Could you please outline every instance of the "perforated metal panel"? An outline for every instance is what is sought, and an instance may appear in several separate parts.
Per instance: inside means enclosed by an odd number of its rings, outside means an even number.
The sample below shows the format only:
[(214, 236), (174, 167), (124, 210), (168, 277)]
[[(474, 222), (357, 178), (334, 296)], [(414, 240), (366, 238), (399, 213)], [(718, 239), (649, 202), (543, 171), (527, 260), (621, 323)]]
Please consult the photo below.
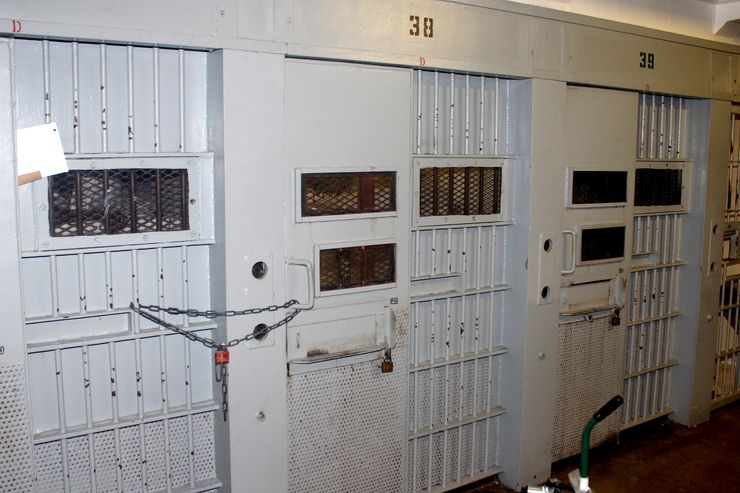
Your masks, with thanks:
[(32, 491), (33, 483), (33, 463), (32, 459), (29, 423), (29, 413), (27, 407), (27, 396), (25, 390), (25, 372), (22, 364), (13, 365), (0, 367), (0, 458), (0, 493), (16, 493)]
[(205, 491), (216, 485), (212, 438), (213, 432), (213, 413), (201, 413), (193, 415), (157, 421), (52, 442), (36, 444), (34, 448), (35, 464), (35, 488), (38, 493), (64, 491), (66, 484), (71, 492), (91, 491), (93, 483), (97, 491), (110, 491), (133, 492), (137, 491), (156, 492), (179, 488), (184, 491)]
[(397, 345), (393, 352), (395, 369), (392, 373), (381, 373), (378, 360), (291, 376), (288, 383), (289, 427), (289, 489), (290, 493), (348, 491), (357, 492), (404, 491), (406, 464), (405, 416), (406, 410), (405, 396), (408, 376), (406, 357), (409, 321), (407, 312), (397, 312), (396, 317)]
[[(556, 395), (552, 458), (553, 462), (579, 452), (582, 428), (593, 413), (614, 396), (622, 392), (624, 365), (624, 344), (625, 324), (615, 327), (610, 326), (608, 317), (600, 317), (590, 321), (585, 320), (559, 324), (558, 361), (557, 378), (558, 386)], [(592, 432), (591, 445), (595, 446), (617, 433), (619, 426), (619, 415), (615, 413), (600, 423)]]

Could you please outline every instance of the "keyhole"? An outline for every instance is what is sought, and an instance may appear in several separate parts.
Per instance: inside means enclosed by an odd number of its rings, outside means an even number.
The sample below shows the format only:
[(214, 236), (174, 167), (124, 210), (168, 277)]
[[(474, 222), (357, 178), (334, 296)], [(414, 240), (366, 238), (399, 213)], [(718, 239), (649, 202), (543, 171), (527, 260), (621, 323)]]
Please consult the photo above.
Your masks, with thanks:
[(267, 325), (263, 323), (260, 323), (254, 327), (253, 332), (254, 338), (259, 341), (263, 340), (267, 335), (269, 331), (267, 329)]
[(262, 261), (258, 261), (253, 264), (251, 271), (254, 278), (258, 279), (262, 279), (266, 276), (268, 268), (266, 263)]

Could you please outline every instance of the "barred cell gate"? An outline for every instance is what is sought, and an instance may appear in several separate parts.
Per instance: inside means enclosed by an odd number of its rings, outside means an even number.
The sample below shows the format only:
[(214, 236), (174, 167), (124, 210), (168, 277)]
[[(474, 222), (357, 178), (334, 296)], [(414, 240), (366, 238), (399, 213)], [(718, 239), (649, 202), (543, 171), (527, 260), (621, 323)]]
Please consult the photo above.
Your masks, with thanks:
[(516, 82), (497, 78), (428, 71), (414, 71), (413, 220), (411, 234), (411, 316), (409, 343), (408, 491), (446, 491), (501, 471), (499, 433), (500, 416), (507, 411), (501, 397), (501, 380), (507, 376), (501, 362), (508, 349), (505, 345), (506, 315), (505, 307), (511, 287), (507, 283), (507, 232), (511, 219), (512, 168), (517, 162), (512, 154), (511, 89)]
[(677, 302), (681, 267), (687, 264), (680, 256), (682, 216), (688, 212), (690, 181), (693, 169), (684, 156), (686, 119), (685, 102), (682, 98), (668, 96), (641, 94), (639, 98), (637, 161), (634, 180), (635, 184), (632, 255), (630, 291), (627, 298), (628, 327), (627, 331), (622, 428), (627, 428), (670, 413), (672, 409), (670, 405), (669, 392), (671, 368), (679, 362), (673, 357), (673, 335), (676, 325), (676, 318), (681, 315)]
[[(214, 423), (220, 416), (213, 391), (211, 351), (143, 320), (129, 310), (129, 302), (210, 308), (209, 261), (213, 239), (212, 159), (206, 152), (206, 53), (181, 50), (17, 39), (14, 47), (14, 70), (17, 129), (55, 121), (72, 171), (20, 189), (23, 292), (34, 462), (33, 480), (36, 491), (209, 491), (219, 486), (214, 455)], [(209, 336), (215, 327), (211, 320), (167, 316), (168, 321)]]
[(738, 256), (738, 236), (740, 232), (740, 107), (733, 105), (731, 116), (731, 140), (730, 155), (727, 167), (727, 189), (726, 193), (724, 241), (719, 313), (717, 319), (717, 339), (715, 349), (714, 372), (712, 395), (712, 407), (717, 408), (734, 401), (740, 396), (740, 327), (737, 320), (740, 315), (740, 264)]

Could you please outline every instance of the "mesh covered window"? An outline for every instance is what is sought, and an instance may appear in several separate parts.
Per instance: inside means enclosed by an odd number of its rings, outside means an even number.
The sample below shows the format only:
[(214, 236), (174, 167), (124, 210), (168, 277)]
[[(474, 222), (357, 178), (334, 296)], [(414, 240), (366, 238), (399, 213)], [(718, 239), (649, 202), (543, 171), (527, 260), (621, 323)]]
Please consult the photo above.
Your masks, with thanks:
[(320, 250), (320, 291), (328, 291), (391, 283), (395, 282), (395, 244), (383, 244)]
[(681, 205), (682, 197), (682, 169), (677, 169), (640, 168), (636, 170), (635, 181), (635, 206), (662, 206)]
[(50, 236), (57, 237), (104, 235), (166, 231), (180, 231), (189, 229), (188, 214), (188, 174), (186, 169), (113, 169), (109, 170), (87, 170), (73, 171), (49, 177), (49, 210)]
[(368, 213), (396, 211), (396, 172), (338, 172), (336, 173), (306, 173), (301, 175), (302, 213), (303, 217)]
[(573, 171), (572, 186), (572, 204), (589, 204), (622, 203), (626, 202), (627, 198), (627, 171)]
[(581, 262), (604, 260), (620, 258), (624, 257), (625, 231), (625, 226), (613, 227), (586, 229), (582, 230), (581, 235)]
[(502, 167), (430, 167), (420, 169), (420, 216), (485, 215), (499, 214), (501, 209)]

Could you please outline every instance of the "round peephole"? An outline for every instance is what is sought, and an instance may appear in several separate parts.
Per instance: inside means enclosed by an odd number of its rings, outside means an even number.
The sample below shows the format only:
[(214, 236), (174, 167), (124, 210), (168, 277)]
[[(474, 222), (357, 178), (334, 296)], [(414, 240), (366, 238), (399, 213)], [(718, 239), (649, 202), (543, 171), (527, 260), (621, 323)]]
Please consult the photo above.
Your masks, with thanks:
[(265, 277), (267, 273), (268, 269), (267, 265), (264, 261), (259, 261), (254, 263), (251, 270), (253, 277), (257, 279), (261, 279)]
[(541, 293), (541, 298), (547, 300), (550, 294), (550, 290), (549, 286), (546, 286), (542, 288)]
[(551, 239), (548, 239), (544, 242), (543, 247), (545, 252), (550, 252), (552, 248), (552, 244), (553, 244)]

